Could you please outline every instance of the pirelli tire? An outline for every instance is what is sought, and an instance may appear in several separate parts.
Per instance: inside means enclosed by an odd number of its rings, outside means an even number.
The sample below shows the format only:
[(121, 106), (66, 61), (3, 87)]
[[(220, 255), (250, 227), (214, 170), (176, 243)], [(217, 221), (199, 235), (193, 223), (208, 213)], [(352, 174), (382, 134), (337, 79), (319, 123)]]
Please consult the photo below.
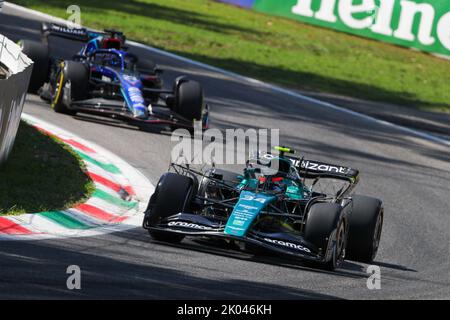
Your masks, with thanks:
[[(159, 75), (161, 71), (157, 66), (154, 61), (147, 59), (138, 59), (137, 64), (137, 71), (142, 75), (141, 80), (145, 88), (157, 89), (161, 89), (163, 86), (163, 81)], [(143, 93), (158, 102), (159, 95), (154, 93), (150, 94), (145, 92)]]
[(384, 213), (383, 205), (381, 200), (375, 198), (359, 195), (354, 195), (352, 198), (352, 211), (349, 217), (349, 236), (347, 248), (347, 258), (350, 260), (367, 263), (371, 263), (375, 259), (378, 249), (381, 237), (383, 223)]
[(202, 120), (204, 104), (204, 99), (203, 90), (201, 86), (198, 82), (189, 80), (187, 81), (183, 81), (176, 87), (175, 98), (175, 102), (174, 106), (173, 111), (187, 120), (194, 122), (194, 120), (198, 121)]
[[(192, 178), (174, 173), (168, 172), (161, 177), (158, 183), (154, 193), (151, 198), (146, 214), (147, 223), (149, 227), (154, 226), (161, 222), (164, 219), (168, 217), (184, 211), (189, 208), (189, 205), (196, 188), (195, 183)], [(184, 236), (171, 232), (157, 231), (149, 229), (150, 236), (154, 239), (160, 241), (175, 243), (181, 242)]]
[(156, 65), (154, 61), (147, 59), (138, 59), (137, 63), (137, 67), (138, 71), (142, 74), (155, 74)]
[(76, 114), (75, 110), (71, 109), (71, 105), (72, 101), (81, 100), (86, 98), (88, 94), (89, 74), (88, 68), (84, 63), (73, 61), (64, 61), (59, 65), (52, 91), (51, 105), (55, 112), (72, 115)]
[(215, 168), (211, 169), (206, 172), (206, 177), (203, 177), (203, 178), (200, 183), (198, 194), (204, 196), (205, 192), (206, 192), (207, 188), (211, 181), (208, 177), (212, 177), (218, 180), (219, 180), (223, 181), (225, 185), (227, 185), (231, 187), (234, 187), (239, 184), (240, 180), (240, 174), (231, 171)]
[(308, 213), (305, 224), (304, 239), (316, 246), (325, 256), (329, 255), (329, 259), (319, 266), (323, 268), (331, 271), (341, 266), (345, 257), (348, 232), (347, 222), (342, 212), (342, 208), (339, 204), (333, 203), (314, 203), (311, 207)]
[(42, 43), (37, 41), (25, 40), (19, 40), (18, 44), (21, 48), (23, 53), (29, 57), (33, 62), (33, 67), (29, 85), (28, 92), (35, 93), (48, 81), (49, 75), (50, 58), (48, 46)]

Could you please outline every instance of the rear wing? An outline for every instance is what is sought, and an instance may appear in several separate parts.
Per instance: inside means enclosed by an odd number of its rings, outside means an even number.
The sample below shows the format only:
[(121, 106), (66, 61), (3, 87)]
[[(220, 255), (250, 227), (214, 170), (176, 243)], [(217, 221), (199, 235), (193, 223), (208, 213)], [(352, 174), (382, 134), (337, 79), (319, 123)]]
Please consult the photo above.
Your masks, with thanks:
[(325, 163), (321, 162), (297, 158), (288, 156), (288, 157), (296, 168), (301, 176), (307, 178), (313, 179), (318, 178), (330, 178), (348, 181), (348, 182), (352, 184), (356, 184), (359, 180), (359, 172), (358, 170), (347, 167)]
[(93, 34), (93, 33), (89, 31), (85, 28), (70, 28), (66, 26), (50, 23), (42, 23), (41, 30), (41, 34), (43, 39), (47, 44), (48, 38), (50, 35), (64, 38), (76, 41), (87, 42), (89, 41)]

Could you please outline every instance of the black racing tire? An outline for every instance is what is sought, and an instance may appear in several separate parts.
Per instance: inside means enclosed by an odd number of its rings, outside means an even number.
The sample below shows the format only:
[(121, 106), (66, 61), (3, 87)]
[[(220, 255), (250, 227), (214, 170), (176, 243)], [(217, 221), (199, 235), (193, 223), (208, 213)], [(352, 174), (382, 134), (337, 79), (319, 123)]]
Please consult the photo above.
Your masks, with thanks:
[[(73, 61), (64, 61), (59, 66), (52, 94), (51, 105), (55, 112), (72, 115), (76, 114), (76, 111), (70, 108), (70, 103), (73, 101), (85, 99), (88, 95), (89, 72), (88, 68), (84, 63)], [(66, 88), (66, 84), (70, 81), (70, 92), (65, 92)], [(68, 102), (63, 98), (66, 93), (68, 96)]]
[[(152, 60), (146, 59), (138, 60), (136, 67), (138, 71), (141, 75), (141, 81), (144, 88), (149, 89), (162, 89), (164, 82), (160, 76), (160, 72), (157, 72), (157, 66)], [(160, 94), (157, 92), (153, 92), (143, 91), (144, 97), (152, 101), (156, 104), (160, 98)]]
[[(214, 174), (221, 177), (221, 179), (219, 179), (224, 181), (227, 186), (228, 184), (231, 188), (232, 187), (240, 182), (239, 175), (241, 174), (230, 171), (216, 168), (207, 171), (205, 175), (210, 177)], [(200, 183), (199, 190), (198, 194), (202, 195), (205, 193), (207, 186), (210, 181), (208, 178), (204, 177), (201, 181)]]
[(342, 208), (339, 204), (333, 203), (317, 203), (312, 205), (308, 213), (305, 225), (304, 238), (318, 248), (325, 254), (327, 250), (330, 236), (331, 236), (334, 230), (336, 230), (336, 242), (333, 249), (333, 253), (331, 259), (320, 266), (328, 270), (333, 270), (337, 268), (342, 264), (345, 257), (347, 235), (347, 231), (345, 220), (342, 213)]
[(50, 58), (48, 46), (40, 42), (28, 40), (19, 40), (18, 45), (22, 48), (22, 52), (30, 58), (34, 62), (32, 72), (28, 89), (28, 92), (35, 93), (48, 81), (49, 75)]
[[(142, 83), (145, 88), (156, 89), (161, 89), (163, 86), (163, 81), (157, 71), (157, 66), (154, 61), (147, 59), (140, 60), (140, 58), (137, 62), (137, 69), (140, 74), (145, 77), (141, 78)], [(154, 93), (144, 92), (144, 96), (147, 98), (157, 102), (160, 96), (158, 93)], [(146, 76), (151, 76), (148, 78), (144, 76)]]
[[(192, 178), (174, 173), (168, 172), (161, 177), (158, 183), (154, 193), (151, 198), (146, 215), (148, 215), (148, 223), (150, 227), (159, 223), (164, 219), (168, 217), (184, 211), (189, 208), (190, 202), (194, 193), (195, 184)], [(185, 236), (169, 232), (149, 230), (150, 235), (154, 240), (176, 243), (180, 242)]]
[(194, 81), (185, 81), (180, 83), (176, 90), (175, 95), (175, 103), (173, 111), (181, 116), (187, 120), (193, 122), (194, 120), (201, 121), (203, 112), (204, 103), (203, 90), (201, 86), (198, 82)]
[(138, 59), (137, 64), (137, 70), (142, 74), (155, 74), (156, 65), (154, 61), (147, 59)]
[(371, 263), (375, 259), (378, 249), (380, 241), (383, 223), (384, 213), (383, 205), (381, 200), (375, 198), (359, 195), (352, 196), (352, 211), (349, 217), (349, 236), (347, 248), (347, 258), (350, 260), (367, 263)]

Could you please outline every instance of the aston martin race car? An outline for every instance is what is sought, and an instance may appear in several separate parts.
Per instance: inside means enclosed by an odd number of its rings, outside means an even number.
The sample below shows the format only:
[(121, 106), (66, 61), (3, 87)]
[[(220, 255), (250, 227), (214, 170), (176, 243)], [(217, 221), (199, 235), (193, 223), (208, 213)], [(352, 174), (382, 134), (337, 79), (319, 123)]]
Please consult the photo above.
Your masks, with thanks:
[[(170, 90), (162, 90), (161, 71), (152, 60), (140, 58), (130, 52), (125, 44), (126, 39), (122, 32), (110, 30), (103, 32), (95, 32), (82, 28), (69, 28), (60, 25), (43, 23), (42, 28), (42, 38), (40, 42), (28, 40), (19, 41), (24, 53), (35, 62), (30, 82), (29, 91), (38, 93), (42, 99), (47, 100), (56, 112), (73, 115), (79, 112), (88, 113), (120, 119), (139, 126), (147, 124), (165, 124), (175, 128), (181, 127), (192, 128), (195, 121), (201, 121), (204, 129), (208, 127), (208, 107), (204, 102), (203, 91), (200, 84), (183, 76), (178, 77)], [(69, 61), (50, 55), (49, 36), (55, 36), (82, 42), (81, 50)]]
[[(340, 267), (345, 259), (369, 263), (375, 258), (379, 246), (383, 222), (384, 211), (382, 201), (371, 197), (351, 194), (359, 179), (359, 171), (352, 168), (299, 158), (293, 156), (294, 150), (286, 147), (277, 147), (274, 153), (257, 154), (249, 159), (242, 174), (215, 168), (198, 171), (187, 165), (172, 163), (168, 172), (162, 175), (149, 202), (143, 222), (143, 227), (148, 230), (151, 237), (159, 241), (178, 243), (186, 236), (199, 238), (216, 243), (220, 241), (231, 244), (230, 248), (247, 251), (253, 254), (276, 254), (306, 261), (312, 265), (330, 270)], [(320, 184), (328, 185), (333, 182), (338, 182), (338, 189), (332, 192), (326, 193), (324, 187), (318, 188)]]

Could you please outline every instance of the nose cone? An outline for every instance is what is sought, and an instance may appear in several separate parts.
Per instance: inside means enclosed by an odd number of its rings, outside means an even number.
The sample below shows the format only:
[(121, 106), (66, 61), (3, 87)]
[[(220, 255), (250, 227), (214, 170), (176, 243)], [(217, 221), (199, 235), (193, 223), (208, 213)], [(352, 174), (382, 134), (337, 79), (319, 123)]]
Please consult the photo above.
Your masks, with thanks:
[(134, 117), (140, 119), (147, 119), (148, 117), (148, 112), (144, 105), (141, 107), (139, 107), (135, 106), (133, 112)]
[(132, 83), (130, 79), (132, 77), (129, 77), (125, 80), (129, 81), (123, 83), (125, 87), (128, 98), (129, 106), (135, 118), (144, 119), (148, 118), (148, 112), (147, 108), (145, 104), (145, 100), (142, 94), (141, 88), (141, 84), (138, 80), (136, 83)]

